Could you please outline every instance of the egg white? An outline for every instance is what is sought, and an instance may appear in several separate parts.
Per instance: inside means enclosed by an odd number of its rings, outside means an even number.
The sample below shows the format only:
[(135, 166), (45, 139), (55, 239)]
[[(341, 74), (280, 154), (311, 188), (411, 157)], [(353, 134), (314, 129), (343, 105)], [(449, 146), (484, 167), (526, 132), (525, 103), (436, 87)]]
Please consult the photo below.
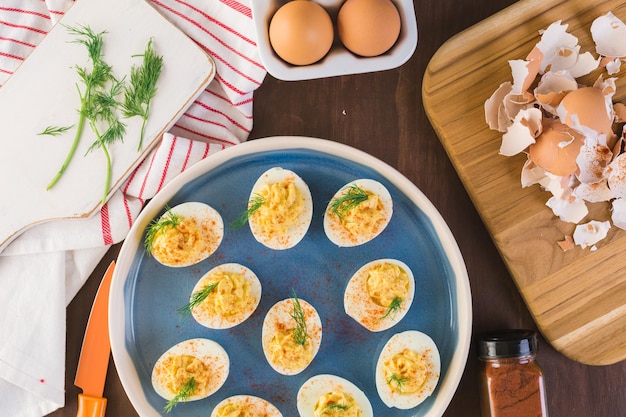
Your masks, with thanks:
[[(285, 375), (295, 375), (303, 371), (310, 363), (305, 364), (302, 368), (290, 369), (275, 363), (271, 362), (269, 348), (272, 337), (282, 328), (287, 327), (287, 328), (294, 327), (294, 320), (291, 315), (293, 311), (293, 298), (289, 298), (278, 302), (272, 306), (265, 316), (262, 328), (262, 345), (265, 357), (272, 368), (279, 373)], [(299, 298), (299, 302), (304, 313), (308, 336), (313, 347), (311, 361), (312, 362), (319, 350), (322, 338), (322, 325), (320, 317), (316, 309), (308, 302)]]
[[(330, 201), (325, 211), (323, 224), (325, 233), (329, 240), (336, 245), (340, 247), (350, 247), (362, 245), (376, 238), (386, 227), (389, 223), (391, 219), (393, 211), (393, 203), (392, 198), (388, 190), (379, 182), (369, 179), (358, 179), (348, 183), (339, 189), (334, 195)], [(384, 223), (380, 228), (372, 233), (364, 233), (354, 236), (342, 226), (342, 222), (336, 215), (332, 213), (331, 206), (334, 200), (342, 197), (352, 186), (357, 186), (363, 190), (378, 195), (383, 207)]]
[[(160, 263), (167, 266), (176, 267), (181, 267), (190, 266), (198, 263), (212, 255), (218, 248), (222, 241), (224, 233), (224, 224), (221, 215), (213, 208), (207, 204), (199, 202), (185, 202), (170, 208), (170, 212), (184, 218), (193, 218), (198, 226), (201, 234), (201, 238), (206, 242), (207, 246), (205, 251), (198, 253), (196, 257), (190, 257), (184, 262), (176, 264), (168, 263), (167, 260), (159, 259), (158, 254), (153, 254), (154, 258)], [(165, 212), (161, 217), (169, 215)], [(207, 227), (200, 227), (203, 225)]]
[(256, 309), (261, 299), (262, 287), (260, 282), (255, 273), (248, 268), (238, 263), (225, 263), (217, 266), (209, 271), (198, 280), (191, 293), (190, 300), (193, 298), (193, 294), (202, 290), (208, 285), (208, 278), (217, 272), (226, 272), (242, 274), (249, 285), (249, 299), (243, 310), (232, 316), (228, 317), (217, 315), (210, 315), (203, 312), (199, 305), (192, 310), (192, 315), (198, 323), (208, 328), (215, 329), (228, 329), (240, 324), (250, 317)]
[[(364, 265), (352, 276), (347, 285), (344, 294), (344, 309), (347, 315), (372, 332), (378, 332), (386, 330), (394, 326), (402, 320), (409, 310), (413, 302), (415, 290), (415, 285), (414, 276), (410, 268), (404, 263), (395, 259), (378, 259), (370, 262)], [(386, 316), (387, 308), (377, 305), (369, 296), (367, 292), (367, 284), (368, 270), (376, 266), (385, 263), (389, 263), (397, 265), (407, 273), (409, 280), (409, 286), (407, 295), (402, 302), (398, 310), (393, 313)]]
[(304, 200), (304, 206), (295, 224), (288, 229), (285, 234), (281, 234), (270, 236), (266, 233), (263, 227), (259, 224), (254, 215), (250, 216), (248, 222), (252, 233), (255, 239), (266, 247), (276, 250), (283, 250), (291, 248), (298, 244), (305, 236), (309, 228), (311, 222), (313, 211), (313, 200), (308, 186), (301, 177), (294, 172), (280, 167), (273, 167), (262, 174), (253, 185), (249, 200), (252, 201), (262, 190), (264, 185), (278, 183), (288, 180), (292, 180), (297, 189), (299, 190)]
[(282, 417), (282, 414), (273, 404), (262, 398), (250, 395), (236, 395), (227, 398), (218, 403), (213, 410), (210, 417), (216, 417), (218, 410), (223, 406), (229, 404), (242, 404), (246, 406), (248, 410), (255, 416), (272, 417)]
[[(434, 391), (439, 380), (440, 372), (440, 357), (438, 349), (432, 338), (421, 332), (414, 330), (410, 330), (394, 334), (386, 343), (383, 348), (376, 365), (375, 377), (376, 387), (379, 395), (384, 404), (390, 408), (394, 407), (400, 409), (410, 409), (416, 407), (430, 396)], [(403, 395), (392, 391), (386, 382), (383, 369), (384, 363), (394, 355), (404, 350), (406, 348), (412, 350), (424, 355), (428, 358), (429, 368), (429, 376), (423, 387), (418, 393)]]
[(373, 417), (373, 412), (371, 404), (365, 393), (354, 384), (348, 380), (338, 376), (329, 374), (321, 374), (312, 377), (305, 382), (298, 391), (297, 398), (297, 408), (301, 417), (314, 417), (314, 407), (321, 396), (333, 391), (342, 391), (351, 395), (358, 405), (362, 412), (361, 417)]
[(154, 365), (151, 377), (152, 384), (156, 393), (166, 400), (171, 400), (176, 394), (167, 389), (159, 376), (158, 371), (163, 368), (163, 362), (168, 358), (174, 356), (185, 355), (194, 356), (204, 363), (212, 372), (210, 384), (205, 395), (197, 394), (193, 395), (186, 399), (186, 401), (193, 401), (205, 398), (219, 390), (225, 382), (228, 376), (230, 363), (228, 354), (223, 347), (213, 340), (200, 338), (196, 338), (183, 341), (173, 346), (161, 355)]

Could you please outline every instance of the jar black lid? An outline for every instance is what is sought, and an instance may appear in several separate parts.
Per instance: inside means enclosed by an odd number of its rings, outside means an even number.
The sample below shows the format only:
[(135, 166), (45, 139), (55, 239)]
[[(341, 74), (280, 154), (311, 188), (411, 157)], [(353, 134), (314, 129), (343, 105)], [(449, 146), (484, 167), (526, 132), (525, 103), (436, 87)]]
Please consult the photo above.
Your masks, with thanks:
[(514, 357), (535, 354), (537, 350), (537, 333), (531, 330), (521, 329), (514, 329), (512, 330), (504, 330), (483, 335), (480, 340), (478, 350), (479, 357), (487, 359), (492, 358), (497, 358)]

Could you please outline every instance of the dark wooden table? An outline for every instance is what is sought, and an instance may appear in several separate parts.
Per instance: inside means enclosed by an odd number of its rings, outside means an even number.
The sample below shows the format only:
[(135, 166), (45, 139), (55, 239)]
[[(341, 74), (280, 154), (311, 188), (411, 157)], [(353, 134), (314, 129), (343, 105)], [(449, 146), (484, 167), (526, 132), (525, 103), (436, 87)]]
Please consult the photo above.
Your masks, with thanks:
[[(413, 57), (400, 68), (382, 72), (297, 82), (281, 82), (268, 75), (260, 89), (255, 93), (254, 110), (254, 127), (250, 139), (279, 135), (302, 135), (335, 140), (363, 150), (395, 167), (418, 186), (434, 204), (448, 224), (458, 243), (467, 265), (473, 297), (474, 320), (472, 346), (461, 383), (446, 413), (445, 417), (475, 417), (480, 415), (477, 380), (476, 338), (483, 332), (501, 328), (536, 327), (497, 251), (426, 117), (421, 101), (421, 85), (424, 72), (431, 57), (442, 44), (453, 35), (514, 3), (510, 0), (422, 0), (415, 2), (419, 31), (418, 47)], [(539, 363), (544, 367), (549, 413), (555, 417), (621, 417), (626, 415), (626, 362), (603, 367), (586, 366), (566, 358), (540, 338)], [(51, 415), (55, 417), (72, 417), (76, 415), (78, 389), (73, 385), (83, 334), (95, 292), (106, 267), (121, 249), (119, 244), (113, 247), (69, 306), (67, 318), (66, 406)], [(104, 395), (108, 398), (107, 416), (130, 417), (137, 415), (121, 385), (114, 364), (111, 359)]]

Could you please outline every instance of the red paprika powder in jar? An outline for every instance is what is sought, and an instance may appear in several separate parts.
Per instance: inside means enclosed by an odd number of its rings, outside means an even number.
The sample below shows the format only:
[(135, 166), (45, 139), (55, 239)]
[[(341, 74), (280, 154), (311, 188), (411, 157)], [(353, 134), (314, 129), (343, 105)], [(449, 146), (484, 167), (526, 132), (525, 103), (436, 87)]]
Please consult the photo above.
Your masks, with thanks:
[(481, 408), (483, 417), (548, 417), (543, 373), (541, 368), (535, 359), (537, 350), (537, 334), (530, 330), (508, 330), (485, 335), (479, 340), (479, 358), (481, 363), (480, 376)]

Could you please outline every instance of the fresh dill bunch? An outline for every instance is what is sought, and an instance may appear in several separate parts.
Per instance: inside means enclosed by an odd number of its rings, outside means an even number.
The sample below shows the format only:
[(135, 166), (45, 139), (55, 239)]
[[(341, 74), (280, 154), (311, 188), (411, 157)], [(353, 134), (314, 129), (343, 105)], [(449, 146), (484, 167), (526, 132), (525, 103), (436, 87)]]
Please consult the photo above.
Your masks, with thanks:
[(292, 299), (293, 305), (292, 313), (290, 314), (296, 323), (296, 327), (292, 331), (294, 342), (298, 345), (304, 346), (307, 340), (308, 336), (306, 322), (305, 318), (305, 314), (294, 290)]
[(266, 198), (259, 194), (255, 194), (252, 198), (248, 203), (248, 208), (235, 219), (231, 224), (231, 228), (237, 229), (243, 227), (247, 222), (252, 215), (265, 204)]
[(402, 298), (398, 297), (394, 297), (396, 298), (393, 298), (385, 313), (380, 319), (381, 320), (385, 319), (385, 318), (389, 317), (393, 318), (393, 317), (399, 310), (401, 306), (402, 302)]
[(58, 136), (74, 127), (74, 125), (69, 125), (71, 126), (48, 126), (42, 131), (36, 134), (40, 135), (43, 135)]
[(363, 202), (368, 200), (369, 194), (364, 190), (356, 185), (352, 185), (341, 195), (332, 200), (329, 206), (330, 211), (336, 215), (341, 220), (345, 220), (344, 215)]
[(332, 403), (325, 405), (322, 410), (322, 414), (331, 414), (335, 412), (336, 411), (343, 411), (347, 410), (352, 407), (351, 406), (346, 404)]
[(220, 281), (217, 281), (206, 286), (202, 289), (193, 293), (191, 297), (190, 302), (185, 305), (177, 310), (178, 314), (185, 318), (191, 316), (193, 308), (202, 303), (215, 289), (219, 284)]
[(178, 392), (172, 399), (168, 401), (163, 410), (165, 413), (170, 413), (177, 404), (182, 401), (183, 402), (185, 401), (194, 394), (197, 386), (197, 382), (194, 377), (190, 377), (185, 383)]
[(395, 383), (398, 391), (402, 393), (402, 386), (406, 381), (407, 383), (408, 379), (403, 377), (401, 377), (393, 373), (387, 381), (386, 380), (387, 384), (391, 386), (394, 382)]
[(142, 66), (131, 66), (130, 85), (125, 86), (124, 97), (124, 101), (122, 105), (124, 116), (128, 118), (138, 116), (142, 118), (142, 123), (139, 140), (138, 151), (142, 149), (143, 138), (145, 127), (149, 114), (151, 101), (157, 92), (156, 84), (161, 73), (163, 64), (163, 57), (156, 54), (152, 44), (152, 39), (150, 39), (144, 51)]
[(181, 223), (181, 218), (168, 207), (166, 207), (166, 212), (159, 218), (154, 220), (148, 225), (146, 235), (144, 240), (144, 244), (147, 254), (151, 254), (152, 247), (154, 240), (158, 234), (162, 233), (166, 230), (176, 228)]

